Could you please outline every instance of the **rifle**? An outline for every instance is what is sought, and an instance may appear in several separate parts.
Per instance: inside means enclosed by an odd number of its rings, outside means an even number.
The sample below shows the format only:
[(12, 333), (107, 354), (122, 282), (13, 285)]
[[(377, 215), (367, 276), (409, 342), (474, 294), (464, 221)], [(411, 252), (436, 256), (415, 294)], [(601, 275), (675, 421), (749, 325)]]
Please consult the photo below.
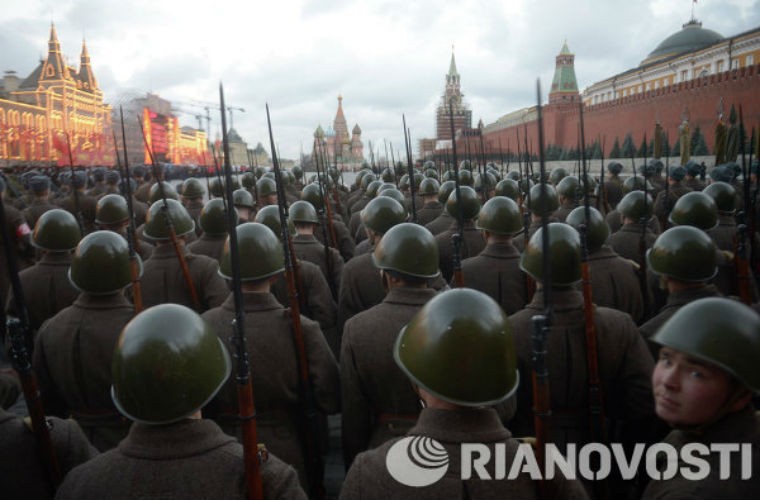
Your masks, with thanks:
[[(589, 181), (586, 167), (585, 150), (585, 139), (583, 109), (583, 103), (579, 102), (580, 129), (581, 139), (580, 146), (581, 168), (584, 185), (584, 213), (585, 223), (580, 226), (580, 232), (582, 247), (582, 287), (584, 302), (585, 338), (588, 381), (589, 415), (590, 421), (591, 441), (603, 442), (605, 434), (604, 396), (599, 377), (597, 342), (594, 318), (594, 306), (592, 296), (588, 244), (588, 225), (591, 219), (589, 197)], [(603, 484), (599, 484), (598, 491), (602, 493), (605, 489)], [(607, 496), (601, 493), (598, 498), (604, 498)]]
[(80, 233), (84, 236), (85, 234), (84, 227), (79, 198), (78, 190), (74, 184), (75, 180), (75, 172), (69, 132), (66, 132), (67, 147), (72, 178), (71, 179), (71, 185), (73, 194), (75, 214), (80, 229)]
[[(741, 301), (748, 305), (752, 304), (752, 297), (750, 289), (750, 272), (746, 246), (747, 228), (751, 202), (750, 198), (749, 171), (747, 167), (745, 149), (745, 132), (743, 118), (742, 107), (740, 104), (739, 109), (739, 134), (741, 147), (743, 185), (743, 213), (738, 215), (741, 222), (737, 227), (737, 242), (735, 260), (738, 290)], [(750, 234), (750, 238), (754, 239), (754, 234)]]
[(170, 239), (176, 255), (193, 303), (193, 305), (196, 311), (201, 311), (201, 304), (195, 287), (183, 252), (179, 244), (173, 222), (170, 215), (166, 196), (159, 171), (155, 161), (152, 149), (148, 143), (142, 122), (138, 116), (137, 122), (140, 128), (145, 146), (150, 158), (152, 171), (157, 183), (160, 195), (163, 202), (162, 210), (169, 230)]
[(412, 222), (417, 224), (417, 215), (415, 195), (415, 176), (412, 163), (412, 159), (409, 141), (410, 137), (407, 134), (407, 130), (405, 117), (402, 113), (406, 151), (408, 164), (408, 172), (410, 184), (410, 192), (412, 216)]
[[(544, 209), (541, 216), (542, 232), (542, 250), (543, 309), (542, 314), (533, 316), (531, 320), (533, 324), (532, 341), (532, 393), (537, 461), (543, 472), (544, 464), (544, 445), (550, 441), (551, 421), (551, 402), (547, 361), (547, 339), (550, 333), (552, 308), (551, 299), (551, 264), (549, 256), (550, 242), (548, 212)], [(545, 170), (545, 163), (543, 147), (544, 142), (540, 80), (537, 80), (537, 116), (539, 151), (539, 164), (541, 180), (541, 191), (544, 198), (548, 197)], [(548, 498), (548, 483), (542, 480), (538, 486), (540, 498)]]
[[(306, 449), (306, 467), (310, 493), (312, 497), (320, 499), (325, 498), (323, 479), (324, 466), (318, 444), (318, 437), (322, 432), (320, 428), (320, 416), (318, 412), (316, 402), (309, 375), (309, 369), (301, 323), (300, 309), (293, 270), (293, 256), (291, 246), (287, 244), (283, 246), (285, 262), (285, 270), (289, 293), (290, 305), (290, 314), (292, 322), (292, 331), (298, 359), (299, 375), (299, 395), (301, 435)], [(275, 149), (268, 104), (266, 104), (267, 121), (272, 151), (272, 160), (278, 191), (282, 190), (282, 196), (278, 196), (278, 204), (283, 242), (290, 242), (290, 235), (288, 231), (283, 182)]]
[[(123, 114), (123, 110), (120, 105), (120, 116), (122, 129), (124, 160), (124, 174), (123, 174), (125, 189), (124, 197), (126, 198), (129, 217), (129, 222), (127, 226), (127, 238), (130, 260), (130, 270), (132, 285), (132, 290), (135, 314), (140, 313), (143, 309), (140, 278), (141, 272), (141, 263), (137, 257), (136, 248), (136, 238), (134, 220), (131, 179), (128, 162)], [(119, 170), (122, 169), (117, 149), (116, 156)], [(114, 143), (116, 146), (116, 136), (114, 131)]]
[(605, 183), (604, 151), (605, 147), (606, 137), (602, 140), (601, 145), (600, 154), (601, 158), (600, 163), (600, 194), (597, 200), (597, 209), (599, 210), (600, 201), (605, 214), (610, 212), (610, 206), (608, 202)]
[[(330, 250), (330, 246), (337, 248), (336, 242), (337, 240), (333, 223), (329, 199), (325, 194), (323, 182), (319, 166), (319, 145), (315, 137), (315, 148), (316, 158), (315, 165), (320, 192), (323, 204), (322, 208), (318, 210), (324, 243), (324, 250), (325, 262), (327, 273), (327, 279), (333, 299), (337, 299), (338, 295), (337, 285), (334, 281), (333, 277), (334, 270)], [(327, 221), (325, 221), (325, 210), (327, 210)], [(328, 238), (328, 231), (327, 225), (329, 229), (330, 238)]]
[(255, 202), (255, 207), (258, 207), (259, 202), (258, 198), (257, 185), (256, 187), (257, 180), (255, 176), (254, 166), (252, 161), (253, 155), (251, 148), (246, 150), (248, 161), (249, 169), (253, 175), (253, 184), (252, 186), (253, 190), (253, 194)]
[(480, 141), (481, 163), (480, 173), (481, 179), (481, 199), (483, 204), (488, 198), (488, 188), (491, 187), (487, 185), (485, 176), (486, 172), (486, 162), (484, 145), (483, 140), (483, 131), (480, 127), (480, 135), (479, 137)]
[[(262, 455), (258, 447), (256, 414), (244, 326), (245, 314), (242, 290), (239, 252), (237, 236), (237, 218), (233, 207), (230, 203), (226, 208), (226, 213), (229, 236), (230, 261), (232, 270), (232, 289), (235, 307), (235, 317), (231, 324), (233, 332), (232, 339), (235, 346), (237, 363), (236, 370), (238, 409), (243, 434), (244, 466), (248, 497), (252, 500), (264, 500), (263, 485), (260, 469)], [(227, 197), (232, 200), (232, 179), (228, 138), (226, 126), (224, 92), (220, 82), (220, 105), (225, 163), (225, 172)]]
[[(649, 319), (649, 297), (647, 281), (646, 242), (646, 236), (647, 226), (651, 216), (647, 216), (647, 210), (645, 210), (643, 215), (640, 220), (641, 227), (641, 231), (639, 239), (639, 245), (640, 265), (638, 278), (643, 300), (643, 320)], [(643, 180), (643, 190), (645, 207), (648, 203), (648, 182), (645, 174)]]
[(461, 266), (461, 245), (463, 241), (464, 223), (461, 202), (461, 197), (459, 177), (459, 169), (457, 160), (456, 141), (454, 126), (452, 101), (450, 99), (449, 104), (449, 109), (450, 127), (452, 144), (453, 166), (454, 164), (455, 197), (457, 204), (457, 211), (456, 215), (458, 232), (452, 235), (451, 239), (454, 250), (452, 258), (454, 284), (456, 288), (464, 287), (464, 278)]
[[(225, 194), (226, 188), (222, 179), (221, 174), (221, 169), (218, 161), (216, 149), (213, 144), (211, 146), (211, 151), (217, 178), (219, 183), (222, 190), (222, 198), (224, 205), (225, 210), (227, 210), (227, 197)], [(209, 198), (211, 196), (209, 192)]]
[(12, 365), (18, 376), (22, 386), (24, 397), (32, 423), (32, 429), (36, 439), (38, 455), (43, 462), (52, 497), (63, 478), (52, 443), (48, 423), (45, 418), (43, 405), (35, 374), (32, 368), (30, 356), (32, 337), (28, 312), (25, 303), (23, 289), (19, 279), (17, 262), (6, 220), (4, 205), (0, 199), (0, 223), (2, 227), (2, 239), (5, 249), (6, 263), (17, 312), (19, 318), (7, 318), (7, 330), (10, 341), (9, 353)]

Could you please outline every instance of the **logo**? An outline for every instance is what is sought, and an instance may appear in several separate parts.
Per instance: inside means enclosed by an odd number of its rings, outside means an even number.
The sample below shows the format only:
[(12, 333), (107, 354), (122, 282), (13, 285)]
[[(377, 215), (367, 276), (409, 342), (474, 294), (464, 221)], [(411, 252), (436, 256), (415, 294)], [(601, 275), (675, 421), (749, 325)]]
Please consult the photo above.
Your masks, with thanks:
[(444, 447), (437, 440), (424, 436), (407, 436), (395, 443), (389, 450), (386, 457), (386, 467), (391, 476), (398, 482), (407, 486), (418, 487), (429, 486), (441, 479), (447, 471), (449, 466), (449, 457)]

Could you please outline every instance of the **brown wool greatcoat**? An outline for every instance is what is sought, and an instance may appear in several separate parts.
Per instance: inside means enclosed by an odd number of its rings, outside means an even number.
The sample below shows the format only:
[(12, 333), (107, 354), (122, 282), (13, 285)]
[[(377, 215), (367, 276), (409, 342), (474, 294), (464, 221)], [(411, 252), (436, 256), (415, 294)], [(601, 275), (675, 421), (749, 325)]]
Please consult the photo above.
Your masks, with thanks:
[[(173, 246), (169, 244), (163, 244), (155, 247), (150, 259), (144, 261), (144, 272), (141, 282), (143, 303), (145, 308), (169, 302), (184, 305), (190, 308), (194, 308), (193, 302)], [(229, 294), (229, 290), (224, 280), (218, 273), (218, 262), (209, 257), (190, 253), (186, 247), (181, 247), (200, 303), (199, 313), (220, 305)]]
[(520, 254), (511, 242), (488, 243), (480, 254), (462, 261), (462, 267), (464, 278), (464, 286), (475, 289), (487, 294), (500, 304), (506, 313), (510, 314), (520, 311), (528, 301), (528, 293), (526, 285), (526, 275), (520, 270), (519, 265)]
[[(12, 244), (12, 251), (15, 252), (16, 259), (19, 269), (24, 269), (26, 264), (23, 259), (20, 251), (21, 247), (21, 238), (20, 231), (32, 232), (22, 213), (14, 207), (1, 200), (5, 213), (5, 222)], [(0, 274), (0, 306), (5, 307), (10, 286), (9, 273), (5, 271)], [(3, 266), (7, 266), (7, 262), (5, 253), (7, 250), (1, 237), (0, 239), (0, 258)], [(26, 238), (31, 236), (27, 234)]]
[(451, 227), (452, 222), (456, 220), (445, 209), (441, 211), (440, 215), (424, 226), (435, 236)]
[[(427, 487), (412, 487), (401, 484), (389, 474), (386, 464), (386, 458), (390, 449), (399, 439), (390, 440), (381, 446), (358, 455), (347, 475), (339, 498), (349, 500), (378, 499), (419, 500), (451, 498), (484, 499), (539, 499), (538, 483), (526, 473), (521, 473), (515, 479), (481, 480), (473, 470), (473, 479), (465, 481), (461, 480), (461, 443), (483, 443), (490, 449), (491, 458), (486, 467), (491, 477), (495, 477), (495, 444), (500, 443), (505, 445), (505, 471), (508, 472), (515, 458), (518, 442), (501, 423), (494, 409), (470, 409), (444, 410), (427, 408), (422, 410), (415, 426), (408, 431), (408, 435), (425, 436), (435, 439), (445, 448), (448, 456), (448, 468), (443, 478)], [(579, 481), (567, 479), (558, 471), (553, 480), (547, 482), (548, 498), (565, 499), (587, 499), (587, 494)]]
[[(332, 222), (335, 231), (337, 242), (337, 248), (344, 262), (346, 262), (354, 256), (355, 247), (355, 243), (346, 225), (336, 216), (334, 216)], [(314, 236), (321, 244), (325, 244), (323, 233), (321, 228), (316, 228), (314, 232)], [(326, 227), (329, 243), (332, 248), (332, 244), (329, 227)]]
[[(0, 482), (0, 488), (3, 498), (12, 499), (53, 499), (48, 484), (47, 474), (40, 461), (36, 439), (30, 428), (23, 419), (0, 408)], [(73, 420), (64, 420), (53, 417), (47, 417), (53, 446), (62, 474), (66, 474), (75, 467), (95, 457), (98, 452), (90, 444), (78, 425)]]
[[(454, 234), (458, 232), (458, 224), (455, 219), (448, 229), (435, 236), (435, 240), (439, 250), (439, 266), (443, 278), (446, 282), (450, 282), (453, 274), (453, 265), (452, 260), (454, 252), (453, 244), (451, 239)], [(460, 251), (460, 258), (463, 260), (469, 257), (473, 257), (479, 254), (486, 246), (485, 241), (479, 230), (476, 228), (473, 219), (464, 221), (462, 240)]]
[[(731, 475), (726, 479), (720, 478), (721, 469), (720, 462), (722, 454), (714, 452), (707, 456), (693, 454), (707, 461), (709, 473), (706, 478), (698, 480), (684, 478), (682, 473), (678, 473), (670, 480), (651, 480), (643, 493), (642, 500), (689, 499), (705, 499), (739, 500), (760, 498), (760, 483), (757, 479), (760, 475), (760, 415), (750, 406), (724, 417), (699, 434), (685, 430), (672, 430), (662, 442), (675, 446), (679, 460), (677, 464), (673, 464), (679, 471), (694, 468), (693, 464), (688, 464), (680, 459), (683, 448), (696, 443), (709, 446), (714, 443), (743, 443), (750, 444), (752, 448), (751, 457), (750, 479), (740, 480), (742, 469), (742, 456), (738, 453), (731, 453), (727, 469)], [(666, 466), (662, 461), (664, 455), (659, 453), (657, 471), (665, 470)]]
[(654, 201), (654, 214), (661, 222), (666, 220), (668, 215), (673, 208), (680, 197), (693, 190), (678, 183), (674, 185), (670, 185), (668, 191), (668, 206), (666, 207), (665, 191), (660, 191), (657, 195)]
[(598, 250), (590, 255), (588, 259), (593, 303), (599, 306), (611, 308), (629, 314), (637, 325), (643, 320), (644, 304), (635, 263), (621, 257), (605, 244)]
[[(81, 215), (85, 233), (89, 233), (95, 230), (95, 224), (97, 201), (94, 197), (87, 195), (82, 191), (79, 191), (77, 196), (78, 200), (79, 211)], [(61, 199), (58, 202), (59, 207), (69, 212), (77, 218), (77, 204), (72, 193)]]
[(195, 241), (187, 245), (187, 249), (192, 253), (196, 255), (203, 255), (213, 259), (218, 262), (220, 261), (224, 245), (227, 238), (227, 234), (219, 235), (208, 235), (204, 233)]
[[(227, 435), (212, 421), (187, 419), (170, 425), (152, 426), (137, 423), (118, 447), (75, 469), (67, 476), (56, 497), (60, 500), (102, 498), (238, 499), (247, 499), (243, 462), (243, 447)], [(272, 454), (261, 467), (264, 498), (282, 500), (307, 498), (299, 486), (295, 471)]]
[(711, 238), (719, 250), (734, 252), (735, 250), (736, 224), (735, 218), (733, 214), (719, 213), (719, 221), (718, 226), (706, 232)]
[(443, 203), (442, 205), (438, 200), (426, 203), (417, 209), (417, 223), (424, 226), (432, 222), (441, 215), (444, 209)]
[(32, 229), (41, 215), (48, 211), (59, 207), (49, 202), (47, 198), (42, 198), (34, 197), (31, 202), (30, 206), (23, 210), (23, 214)]
[[(22, 288), (32, 330), (36, 332), (47, 319), (53, 317), (56, 313), (72, 304), (80, 293), (70, 282), (68, 278), (68, 272), (71, 262), (71, 254), (67, 252), (45, 252), (40, 260), (33, 266), (22, 270), (19, 274), (19, 278)], [(10, 314), (16, 316), (18, 315), (12, 289), (8, 294), (8, 301), (6, 305), (6, 311)]]
[[(616, 232), (610, 235), (607, 241), (607, 245), (611, 247), (617, 254), (624, 258), (632, 261), (641, 267), (642, 263), (642, 256), (640, 250), (640, 242), (642, 227), (640, 223), (633, 223), (623, 226)], [(646, 249), (650, 249), (657, 237), (648, 227), (645, 236), (645, 245)]]
[(343, 409), (342, 420), (342, 438), (344, 461), (347, 468), (357, 454), (369, 448), (373, 448), (394, 437), (402, 435), (412, 426), (420, 408), (419, 399), (407, 377), (396, 364), (393, 358), (393, 348), (399, 331), (436, 293), (434, 289), (401, 287), (391, 289), (381, 303), (351, 318), (344, 326), (341, 350), (341, 388)]
[(551, 217), (555, 218), (559, 222), (565, 222), (567, 216), (579, 205), (572, 201), (566, 201), (561, 203), (558, 209), (551, 214)]
[(121, 330), (134, 315), (133, 307), (121, 293), (99, 296), (81, 293), (72, 306), (64, 309), (44, 324), (38, 332), (33, 357), (33, 363), (47, 413), (62, 417), (70, 415), (77, 420), (87, 436), (96, 448), (104, 450), (114, 447), (127, 433), (130, 422), (119, 414), (111, 400), (111, 358)]
[(297, 257), (301, 260), (310, 262), (318, 266), (328, 283), (332, 282), (337, 294), (337, 287), (339, 286), (344, 265), (344, 263), (339, 252), (332, 247), (328, 248), (330, 263), (329, 269), (326, 261), (324, 245), (317, 240), (313, 235), (298, 234), (292, 238), (293, 248)]
[[(305, 449), (299, 439), (298, 414), (299, 372), (289, 310), (285, 308), (269, 293), (245, 292), (244, 297), (245, 317), (244, 321), (257, 414), (258, 438), (272, 452), (298, 471), (302, 484), (306, 484), (304, 463)], [(311, 381), (318, 410), (325, 414), (337, 413), (340, 408), (340, 401), (338, 365), (317, 323), (302, 316), (302, 328)], [(218, 422), (227, 434), (240, 437), (237, 398), (237, 388), (235, 380), (231, 377), (217, 395), (209, 408), (209, 416)], [(236, 351), (230, 343), (231, 322), (235, 315), (233, 297), (231, 293), (221, 306), (204, 313), (203, 317), (227, 346), (231, 354)]]
[[(594, 318), (597, 343), (599, 374), (604, 401), (604, 416), (619, 423), (620, 434), (623, 440), (633, 442), (648, 442), (654, 413), (650, 378), (653, 368), (653, 361), (632, 319), (625, 313), (602, 307), (594, 307)], [(566, 443), (577, 443), (579, 447), (590, 441), (588, 407), (588, 384), (583, 297), (579, 291), (552, 289), (552, 304), (551, 329), (547, 343), (547, 358), (552, 415), (552, 440), (563, 450)], [(511, 316), (520, 373), (516, 418), (510, 423), (517, 436), (534, 436), (532, 405), (532, 343), (533, 325), (530, 318), (543, 312), (543, 292), (538, 290), (531, 303), (522, 311)]]

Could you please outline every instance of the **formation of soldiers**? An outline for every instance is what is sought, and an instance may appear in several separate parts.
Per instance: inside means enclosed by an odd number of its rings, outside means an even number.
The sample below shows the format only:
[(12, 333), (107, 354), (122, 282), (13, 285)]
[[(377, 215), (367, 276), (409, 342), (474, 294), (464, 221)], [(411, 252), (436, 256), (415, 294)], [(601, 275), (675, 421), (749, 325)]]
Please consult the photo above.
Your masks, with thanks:
[[(135, 166), (123, 180), (116, 169), (34, 171), (3, 177), (0, 187), (5, 217), (0, 299), (9, 318), (28, 310), (29, 348), (62, 482), (52, 485), (29, 424), (8, 410), (19, 398), (19, 385), (10, 369), (0, 374), (0, 490), (6, 498), (191, 498), (241, 498), (247, 495), (236, 379), (231, 358), (236, 340), (229, 334), (237, 312), (230, 285), (237, 272), (242, 285), (244, 323), (254, 396), (264, 498), (320, 498), (324, 472), (318, 465), (331, 448), (328, 430), (340, 414), (340, 444), (346, 472), (340, 498), (747, 498), (760, 496), (760, 421), (751, 404), (760, 387), (760, 318), (751, 304), (758, 301), (753, 262), (756, 212), (758, 161), (748, 167), (746, 180), (734, 163), (712, 167), (704, 184), (697, 164), (667, 168), (653, 159), (624, 180), (620, 163), (608, 162), (603, 179), (557, 167), (544, 179), (501, 165), (464, 162), (455, 169), (431, 162), (412, 167), (363, 168), (349, 187), (335, 167), (310, 177), (299, 167), (282, 172), (283, 186), (278, 186), (273, 173), (259, 167), (234, 178), (229, 200), (222, 178), (188, 178), (176, 189), (148, 167)], [(506, 445), (507, 463), (516, 456), (521, 438), (543, 435), (563, 451), (572, 443), (622, 443), (629, 451), (638, 443), (752, 443), (752, 480), (718, 478), (718, 457), (708, 457), (713, 473), (698, 481), (611, 478), (603, 484), (557, 475), (553, 480), (461, 480), (459, 443)], [(385, 459), (392, 445), (406, 435), (431, 437), (443, 445), (452, 465), (440, 481), (424, 488), (403, 485), (390, 476)], [(300, 356), (293, 339), (284, 252), (294, 252), (297, 295), (312, 407), (322, 428), (316, 440), (304, 439)], [(545, 349), (546, 378), (537, 380), (534, 316), (551, 315)], [(536, 418), (536, 391), (549, 386), (550, 424), (545, 430)], [(14, 296), (4, 257), (11, 252), (18, 264), (24, 304)], [(226, 211), (235, 210), (239, 270), (232, 264)], [(283, 243), (278, 203), (287, 205), (289, 240)]]

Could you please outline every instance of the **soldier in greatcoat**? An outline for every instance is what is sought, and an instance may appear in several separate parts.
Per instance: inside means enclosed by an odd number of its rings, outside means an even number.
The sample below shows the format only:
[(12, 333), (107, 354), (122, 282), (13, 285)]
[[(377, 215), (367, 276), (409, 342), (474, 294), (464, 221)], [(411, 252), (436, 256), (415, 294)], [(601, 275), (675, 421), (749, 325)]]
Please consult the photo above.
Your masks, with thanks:
[(75, 171), (69, 180), (71, 187), (71, 192), (66, 196), (57, 200), (58, 205), (78, 218), (81, 217), (84, 232), (89, 233), (95, 230), (96, 206), (97, 200), (93, 197), (85, 193), (85, 189), (87, 177), (84, 171)]
[(452, 191), (447, 201), (445, 210), (453, 217), (453, 221), (449, 228), (435, 236), (439, 251), (439, 265), (444, 281), (449, 282), (453, 275), (453, 262), (454, 248), (452, 237), (460, 232), (458, 220), (458, 213), (461, 205), (462, 229), (459, 257), (463, 259), (477, 255), (485, 248), (486, 244), (475, 225), (475, 221), (480, 209), (480, 202), (474, 189), (468, 186), (460, 186), (461, 202), (457, 200), (456, 192)]
[(452, 179), (441, 183), (438, 193), (438, 201), (441, 205), (443, 207), (438, 216), (434, 219), (426, 224), (425, 226), (434, 236), (444, 231), (449, 228), (455, 219), (448, 212), (445, 208), (446, 203), (450, 194), (455, 189), (455, 183)]
[(181, 202), (189, 214), (196, 224), (196, 236), (200, 237), (202, 230), (199, 223), (199, 218), (204, 206), (203, 199), (206, 193), (206, 189), (198, 178), (190, 178), (185, 180), (182, 185), (181, 198)]
[[(134, 422), (128, 436), (117, 447), (76, 468), (67, 475), (57, 494), (57, 499), (107, 498), (116, 496), (126, 498), (154, 498), (247, 499), (243, 447), (211, 420), (201, 419), (201, 407), (219, 391), (231, 374), (230, 354), (211, 328), (196, 313), (185, 307), (174, 304), (163, 304), (144, 311), (125, 327), (113, 354), (113, 400), (120, 413)], [(270, 453), (261, 460), (260, 472), (265, 499), (306, 499), (293, 469)]]
[[(106, 194), (98, 200), (96, 208), (96, 216), (95, 223), (98, 230), (109, 230), (117, 233), (126, 239), (128, 238), (129, 214), (129, 210), (127, 200), (119, 194)], [(140, 256), (142, 260), (147, 260), (152, 254), (154, 246), (135, 236), (134, 241), (135, 250)]]
[(335, 290), (336, 296), (333, 298), (337, 299), (337, 288), (340, 284), (344, 263), (339, 252), (333, 247), (327, 248), (315, 238), (316, 229), (320, 222), (317, 213), (312, 204), (307, 201), (299, 200), (292, 204), (289, 210), (289, 218), (294, 223), (297, 233), (292, 240), (294, 250), (298, 258), (312, 263), (319, 267), (327, 282), (332, 284), (331, 289)]
[(207, 202), (200, 213), (199, 222), (202, 232), (197, 240), (187, 244), (188, 250), (193, 254), (206, 256), (218, 261), (220, 260), (223, 248), (227, 235), (227, 226), (224, 200), (220, 198), (215, 198)]
[(32, 197), (30, 204), (23, 212), (29, 226), (34, 227), (39, 217), (47, 211), (57, 207), (49, 202), (50, 188), (50, 181), (48, 177), (43, 175), (39, 175), (31, 178), (29, 184)]
[(422, 198), (423, 204), (417, 211), (417, 223), (424, 226), (436, 219), (440, 215), (444, 208), (442, 203), (438, 199), (438, 195), (440, 188), (440, 184), (436, 179), (428, 177), (420, 183), (419, 192)]
[[(296, 469), (303, 485), (307, 485), (305, 445), (300, 439), (299, 414), (299, 374), (298, 355), (295, 349), (290, 312), (278, 302), (270, 292), (271, 285), (284, 271), (283, 249), (277, 237), (268, 227), (258, 223), (247, 223), (237, 227), (245, 317), (245, 330), (248, 352), (251, 363), (259, 441), (263, 441), (271, 451)], [(302, 316), (301, 322), (310, 379), (319, 411), (326, 415), (338, 412), (340, 407), (339, 380), (337, 363), (317, 323)], [(235, 381), (229, 380), (216, 397), (209, 410), (209, 414), (229, 435), (241, 437)], [(229, 295), (222, 305), (204, 313), (203, 317), (224, 343), (229, 344), (231, 322), (235, 316), (233, 294)], [(227, 244), (221, 260), (220, 273), (228, 280), (232, 279), (229, 249)]]

